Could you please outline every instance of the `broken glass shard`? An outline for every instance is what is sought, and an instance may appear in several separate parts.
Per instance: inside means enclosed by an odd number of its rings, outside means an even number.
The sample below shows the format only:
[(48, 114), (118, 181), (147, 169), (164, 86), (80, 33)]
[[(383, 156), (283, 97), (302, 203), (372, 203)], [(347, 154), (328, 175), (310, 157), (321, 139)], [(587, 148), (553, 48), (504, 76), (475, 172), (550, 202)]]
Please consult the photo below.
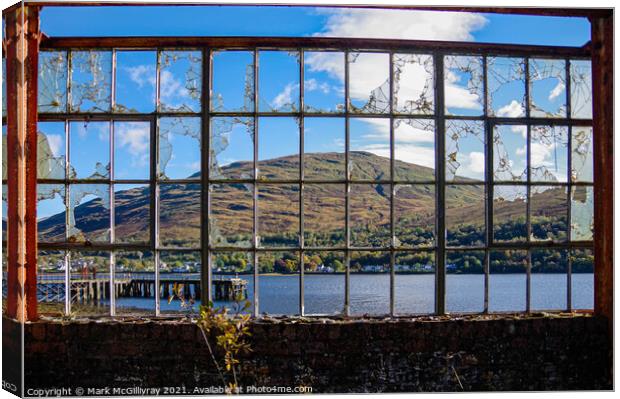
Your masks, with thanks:
[(111, 103), (112, 51), (92, 51), (70, 51), (70, 59), (71, 70), (70, 81), (71, 112), (110, 112)]
[(41, 51), (39, 54), (39, 68), (38, 91), (38, 112), (66, 112), (67, 108), (67, 55), (66, 51)]
[(200, 112), (201, 108), (202, 82), (202, 53), (199, 51), (167, 51), (160, 52), (160, 110), (166, 112), (181, 112), (185, 113)]
[(395, 113), (404, 114), (434, 114), (434, 68), (433, 57), (430, 55), (414, 54), (394, 54), (393, 57), (393, 97), (393, 108)]

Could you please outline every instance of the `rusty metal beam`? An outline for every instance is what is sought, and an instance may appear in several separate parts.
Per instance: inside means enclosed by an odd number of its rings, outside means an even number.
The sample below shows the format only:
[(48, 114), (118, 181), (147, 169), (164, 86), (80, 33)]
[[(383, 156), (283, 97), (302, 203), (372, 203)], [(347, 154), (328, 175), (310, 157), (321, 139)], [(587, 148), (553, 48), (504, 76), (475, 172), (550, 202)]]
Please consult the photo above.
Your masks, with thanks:
[(37, 320), (36, 273), (37, 247), (36, 203), (37, 133), (37, 82), (39, 23), (39, 11), (37, 7), (24, 7), (16, 8), (6, 16), (7, 44), (6, 60), (7, 70), (7, 138), (8, 244), (7, 252), (8, 270), (7, 315), (20, 321)]
[(347, 8), (354, 9), (385, 9), (419, 11), (441, 11), (454, 12), (487, 13), (564, 17), (604, 17), (609, 15), (610, 9), (600, 8), (530, 7), (499, 7), (477, 6), (436, 6), (385, 4), (366, 4), (362, 5), (346, 4), (335, 4), (331, 5), (311, 3), (301, 4), (272, 4), (264, 5), (248, 2), (241, 2), (234, 4), (227, 3), (215, 4), (206, 4), (198, 2), (169, 2), (157, 3), (146, 1), (131, 2), (127, 1), (116, 1), (112, 2), (100, 1), (35, 1), (27, 2), (31, 5), (44, 6), (78, 7), (101, 6), (199, 6), (207, 7), (212, 6), (228, 6), (232, 7), (245, 6), (297, 7)]
[(613, 95), (613, 16), (605, 18), (597, 18), (591, 19), (592, 30), (593, 94), (594, 164), (594, 231), (595, 277), (595, 313), (608, 318), (611, 327), (613, 319), (613, 248), (614, 244), (613, 231), (613, 169), (614, 165), (613, 152), (613, 116), (614, 112)]
[(418, 40), (371, 39), (345, 38), (305, 37), (144, 37), (43, 37), (40, 46), (42, 50), (56, 49), (101, 48), (167, 48), (182, 47), (247, 48), (334, 49), (357, 49), (389, 51), (440, 51), (476, 54), (522, 56), (561, 56), (583, 58), (591, 58), (590, 46), (574, 47), (524, 45), (488, 43), (457, 42)]

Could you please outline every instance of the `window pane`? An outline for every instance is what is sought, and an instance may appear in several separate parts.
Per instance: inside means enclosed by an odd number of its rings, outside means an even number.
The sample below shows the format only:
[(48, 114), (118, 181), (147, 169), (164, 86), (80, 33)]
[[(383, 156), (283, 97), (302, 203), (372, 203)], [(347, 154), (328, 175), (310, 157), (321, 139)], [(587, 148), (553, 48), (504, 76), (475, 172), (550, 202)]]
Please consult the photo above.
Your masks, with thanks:
[(345, 243), (345, 184), (304, 184), (304, 235), (305, 245), (313, 247), (320, 246), (343, 246)]
[(531, 156), (530, 154), (531, 180), (534, 181), (567, 182), (568, 174), (568, 128), (563, 126), (531, 126)]
[(160, 253), (160, 275), (161, 287), (163, 299), (160, 303), (160, 308), (162, 313), (173, 314), (195, 314), (199, 309), (201, 293), (200, 288), (201, 252), (187, 252), (165, 251)]
[(482, 312), (484, 309), (485, 279), (484, 275), (485, 265), (485, 251), (450, 251), (446, 253), (446, 301), (447, 311), (459, 313), (464, 312)]
[(217, 184), (210, 186), (210, 194), (211, 212), (209, 220), (210, 222), (210, 244), (216, 246), (252, 247), (253, 219), (253, 186), (250, 184)]
[[(38, 122), (37, 126), (38, 132), (37, 159), (37, 179), (65, 179), (65, 158), (66, 154), (65, 139), (65, 122)], [(7, 143), (3, 143), (4, 150)], [(5, 157), (3, 162), (7, 162)]]
[(571, 194), (571, 240), (576, 241), (589, 240), (593, 240), (594, 214), (594, 194), (593, 187), (573, 186)]
[(527, 251), (521, 250), (500, 251), (496, 250), (490, 252), (490, 256), (489, 301), (489, 312), (516, 311), (524, 311), (526, 308), (526, 281), (527, 259)]
[(435, 308), (435, 257), (433, 252), (397, 252), (395, 255), (395, 313), (400, 315), (413, 314), (433, 313)]
[(349, 65), (349, 108), (351, 112), (358, 113), (387, 113), (390, 111), (389, 54), (373, 53), (349, 53), (348, 63)]
[(157, 53), (154, 51), (116, 51), (116, 84), (115, 93), (116, 95), (115, 112), (134, 113), (138, 112), (145, 113), (153, 112), (155, 109), (156, 85), (156, 73)]
[(109, 112), (111, 105), (111, 97), (112, 55), (111, 51), (94, 51), (72, 51), (71, 53), (71, 112)]
[[(38, 112), (66, 112), (67, 106), (67, 55), (66, 51), (40, 51), (39, 56), (38, 101)], [(6, 94), (6, 86), (2, 92)], [(2, 97), (6, 102), (6, 95)], [(2, 115), (7, 115), (4, 111)]]
[(435, 126), (433, 120), (421, 119), (395, 119), (394, 124), (394, 147), (395, 166), (394, 175), (396, 180), (413, 182), (418, 181), (433, 181), (435, 177)]
[(594, 252), (590, 249), (573, 249), (571, 252), (571, 266), (572, 274), (571, 278), (572, 288), (572, 309), (594, 309)]
[(530, 85), (530, 116), (535, 117), (566, 117), (566, 81), (565, 60), (537, 59), (530, 59), (529, 63)]
[(217, 252), (211, 254), (211, 262), (213, 285), (212, 299), (215, 307), (227, 307), (232, 314), (238, 313), (252, 313), (254, 292), (253, 287), (253, 273), (254, 269), (253, 264), (253, 257), (252, 253), (246, 252)]
[(384, 247), (390, 244), (390, 185), (355, 184), (350, 186), (350, 214), (351, 244), (355, 247)]
[(210, 176), (213, 179), (253, 179), (254, 144), (254, 124), (253, 119), (240, 117), (220, 117), (211, 119)]
[(299, 167), (300, 129), (296, 119), (287, 117), (266, 117), (264, 118), (259, 118), (259, 141), (258, 145), (259, 179), (299, 179)]
[(393, 58), (394, 72), (394, 89), (393, 108), (395, 113), (410, 114), (434, 114), (434, 69), (433, 58), (431, 55), (413, 54), (394, 54)]
[[(37, 260), (37, 289), (38, 313), (42, 315), (60, 317), (64, 315), (65, 311), (65, 294), (66, 290), (65, 279), (65, 272), (66, 268), (65, 261), (65, 251), (38, 251)], [(7, 255), (3, 251), (3, 257)]]
[(212, 89), (211, 108), (213, 111), (226, 112), (240, 112), (238, 111), (250, 112), (254, 112), (254, 66), (253, 53), (248, 51), (215, 51), (212, 56)]
[(462, 56), (446, 56), (444, 59), (444, 72), (445, 112), (449, 115), (461, 115), (474, 116), (483, 114), (483, 78), (482, 57)]
[(312, 251), (304, 253), (304, 266), (305, 270), (304, 283), (304, 296), (305, 314), (338, 315), (342, 314), (344, 309), (345, 289), (345, 261), (343, 252), (334, 252), (326, 251), (316, 252)]
[(567, 240), (568, 194), (567, 187), (549, 186), (532, 186), (530, 195), (531, 229), (532, 235), (531, 240), (538, 241), (549, 241), (561, 242)]
[(261, 51), (259, 54), (259, 111), (266, 112), (295, 112), (300, 109), (299, 104), (300, 90), (299, 81), (300, 77), (299, 52), (271, 51)]
[(353, 118), (349, 120), (350, 134), (350, 157), (351, 179), (356, 180), (388, 180), (390, 176), (390, 120), (381, 118)]
[(435, 245), (435, 187), (427, 185), (397, 185), (395, 188), (394, 209), (395, 229), (397, 245), (404, 247), (427, 247)]
[(531, 253), (532, 262), (531, 287), (531, 306), (532, 310), (563, 310), (567, 309), (567, 275), (568, 267), (567, 250), (561, 249), (534, 249)]
[[(155, 284), (155, 268), (154, 259), (152, 252), (128, 251), (118, 251), (115, 255), (115, 283), (120, 286), (116, 294), (116, 315), (125, 315), (138, 314), (142, 315), (155, 313), (155, 295), (156, 291)], [(167, 297), (160, 302), (167, 302)]]
[(146, 243), (150, 242), (150, 199), (151, 194), (149, 185), (117, 184), (114, 187), (115, 193), (114, 197), (115, 205), (115, 243)]
[(344, 112), (344, 71), (345, 67), (344, 60), (344, 53), (340, 52), (304, 52), (304, 106), (306, 112), (319, 113), (323, 113)]
[(98, 242), (107, 243), (110, 239), (110, 186), (106, 184), (73, 184), (69, 186), (69, 204), (68, 233), (70, 242)]
[(150, 176), (150, 131), (151, 127), (149, 122), (114, 122), (114, 143), (115, 147), (114, 168), (114, 179), (135, 179), (148, 180)]
[(485, 190), (483, 185), (448, 185), (445, 192), (446, 204), (446, 214), (445, 219), (447, 234), (447, 246), (477, 246), (482, 245), (486, 242), (485, 213), (486, 206), (485, 201)]
[(494, 127), (493, 150), (494, 177), (495, 181), (523, 181), (527, 180), (527, 127), (520, 125), (499, 125)]
[(172, 117), (172, 118), (159, 118), (159, 178), (164, 179), (196, 179), (200, 178), (201, 165), (201, 129), (200, 125), (201, 121), (199, 117)]
[(525, 116), (525, 60), (521, 58), (487, 57), (488, 111), (490, 115), (500, 117), (520, 117)]
[(201, 205), (201, 190), (199, 184), (160, 184), (160, 191), (159, 213), (160, 217), (159, 232), (160, 245), (170, 247), (200, 247)]
[(593, 182), (593, 131), (591, 127), (576, 127), (572, 127), (572, 140), (571, 144), (572, 148), (571, 160), (572, 164), (571, 169), (571, 181), (576, 182)]
[(201, 110), (202, 80), (202, 55), (200, 51), (162, 51), (160, 54), (160, 110), (168, 112), (198, 112)]
[(588, 119), (592, 119), (592, 68), (591, 61), (587, 60), (571, 60), (570, 63), (571, 87), (571, 118)]
[[(58, 184), (37, 184), (37, 234), (39, 242), (64, 242), (66, 239), (66, 215), (65, 192), (65, 186)], [(6, 213), (7, 209), (4, 209), (3, 217), (6, 218)], [(6, 233), (6, 224), (3, 230)]]
[(493, 236), (495, 242), (504, 242), (525, 241), (527, 238), (527, 225), (526, 221), (527, 199), (527, 190), (525, 186), (495, 186), (493, 195)]
[(300, 301), (299, 292), (300, 283), (299, 272), (299, 254), (296, 252), (268, 252), (259, 254), (259, 269), (261, 274), (259, 278), (259, 313), (265, 313), (279, 315), (290, 315), (299, 314), (299, 305)]
[(390, 288), (390, 277), (389, 273), (390, 263), (390, 252), (383, 252), (356, 251), (351, 253), (350, 268), (351, 268), (350, 283), (350, 310), (351, 314), (356, 316), (365, 315), (384, 315), (389, 314)]
[(110, 256), (109, 252), (79, 251), (72, 251), (70, 254), (70, 264), (71, 313), (83, 316), (102, 316), (110, 314), (110, 302), (109, 298), (98, 298), (97, 292), (105, 292), (105, 286), (109, 286), (110, 282)]
[(260, 238), (260, 245), (264, 247), (287, 247), (299, 245), (299, 185), (263, 184), (258, 186), (258, 213), (259, 223), (258, 227)]
[(306, 180), (344, 180), (346, 171), (344, 150), (345, 150), (345, 122), (344, 118), (333, 118), (304, 118), (304, 149), (305, 153), (304, 166), (304, 176)]
[[(108, 179), (110, 176), (110, 154), (109, 150), (110, 142), (110, 122), (70, 122), (69, 128), (70, 144), (70, 154), (69, 161), (70, 165), (69, 174), (69, 178), (86, 179)], [(100, 150), (93, 151), (95, 148)]]
[(446, 140), (445, 144), (446, 152), (446, 181), (468, 181), (472, 179), (481, 181), (485, 179), (485, 167), (486, 163), (485, 154), (485, 137), (484, 124), (480, 121), (448, 120), (446, 123)]

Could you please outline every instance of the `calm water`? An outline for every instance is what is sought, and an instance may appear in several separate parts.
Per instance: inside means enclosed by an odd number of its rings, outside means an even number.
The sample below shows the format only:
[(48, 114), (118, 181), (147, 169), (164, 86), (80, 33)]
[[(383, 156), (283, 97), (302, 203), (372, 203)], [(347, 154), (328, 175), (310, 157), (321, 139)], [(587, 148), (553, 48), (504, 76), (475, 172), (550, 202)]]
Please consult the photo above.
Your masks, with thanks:
[[(389, 275), (384, 274), (372, 275), (360, 275), (352, 274), (350, 292), (351, 313), (355, 315), (389, 313)], [(344, 299), (344, 275), (305, 275), (305, 314), (336, 314), (342, 312)], [(299, 276), (259, 276), (259, 294), (260, 312), (275, 314), (299, 314)], [(397, 275), (395, 282), (395, 304), (397, 313), (432, 313), (434, 308), (434, 275)], [(447, 310), (451, 312), (482, 312), (484, 297), (484, 277), (480, 275), (447, 275)], [(526, 279), (525, 274), (497, 274), (490, 276), (489, 292), (490, 296), (489, 311), (525, 311)], [(566, 308), (567, 292), (566, 275), (556, 274), (532, 274), (532, 310), (561, 310)], [(593, 274), (572, 274), (572, 302), (575, 309), (593, 309)], [(116, 305), (120, 312), (123, 307), (154, 309), (154, 299), (119, 298)], [(169, 304), (162, 298), (161, 305), (162, 313), (179, 310), (178, 300)], [(243, 276), (248, 282), (248, 293), (251, 301), (254, 289), (251, 276)], [(217, 306), (227, 304), (224, 302), (216, 302)]]

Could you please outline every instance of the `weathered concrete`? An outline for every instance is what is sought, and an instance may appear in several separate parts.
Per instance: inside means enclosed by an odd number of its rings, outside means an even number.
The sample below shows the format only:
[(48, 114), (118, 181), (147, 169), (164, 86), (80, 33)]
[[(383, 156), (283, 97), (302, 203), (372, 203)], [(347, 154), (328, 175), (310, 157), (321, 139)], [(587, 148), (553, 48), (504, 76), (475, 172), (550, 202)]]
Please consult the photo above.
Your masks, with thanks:
[[(297, 319), (257, 321), (252, 324), (251, 352), (242, 361), (241, 386), (310, 386), (315, 392), (454, 391), (612, 389), (611, 356), (606, 319), (582, 315), (562, 316), (526, 316), (397, 319), (393, 320), (351, 320)], [(194, 388), (221, 384), (200, 331), (195, 324), (170, 320), (99, 321), (44, 321), (25, 324), (26, 362), (26, 388), (71, 387), (183, 387), (185, 393), (194, 393)], [(18, 324), (4, 319), (3, 335), (7, 338)]]

